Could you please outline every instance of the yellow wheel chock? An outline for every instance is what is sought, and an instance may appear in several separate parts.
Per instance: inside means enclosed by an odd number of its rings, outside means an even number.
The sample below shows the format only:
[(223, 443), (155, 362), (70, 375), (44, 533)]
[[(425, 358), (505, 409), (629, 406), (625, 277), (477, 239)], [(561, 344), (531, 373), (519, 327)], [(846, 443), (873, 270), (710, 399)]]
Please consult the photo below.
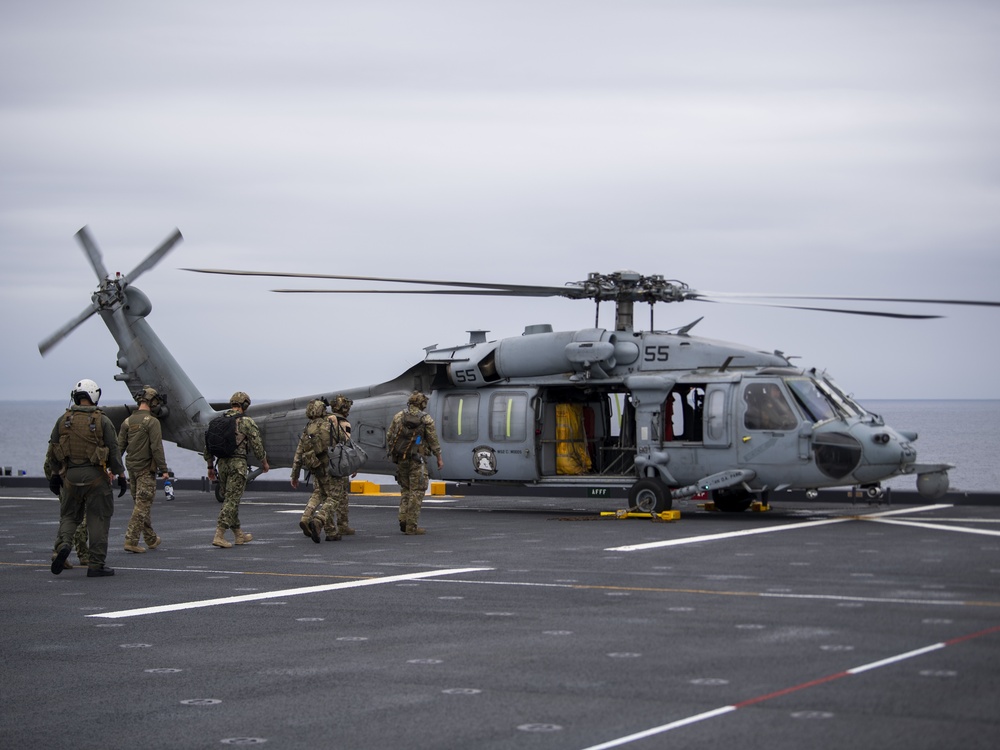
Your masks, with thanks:
[(670, 522), (680, 520), (680, 511), (674, 510), (663, 511), (659, 513), (653, 513), (634, 511), (627, 509), (619, 509), (621, 510), (603, 512), (599, 513), (601, 517), (613, 517), (617, 519), (639, 518), (648, 519), (655, 521), (665, 521)]

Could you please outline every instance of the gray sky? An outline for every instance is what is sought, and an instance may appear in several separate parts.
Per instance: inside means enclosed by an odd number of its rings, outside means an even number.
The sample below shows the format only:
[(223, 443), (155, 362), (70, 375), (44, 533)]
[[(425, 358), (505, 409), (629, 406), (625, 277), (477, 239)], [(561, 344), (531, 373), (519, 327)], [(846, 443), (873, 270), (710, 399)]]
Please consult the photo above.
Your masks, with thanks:
[[(385, 381), (421, 358), (424, 346), (464, 343), (469, 329), (489, 329), (491, 339), (519, 334), (527, 324), (551, 323), (558, 331), (593, 326), (593, 304), (566, 300), (280, 295), (265, 290), (292, 282), (194, 275), (178, 269), (199, 266), (558, 285), (625, 268), (682, 280), (700, 290), (1000, 299), (1000, 89), (1000, 4), (993, 2), (867, 2), (788, 0), (413, 2), (11, 2), (0, 8), (0, 300), (0, 399), (66, 398), (73, 382), (88, 376), (104, 386), (106, 404), (129, 398), (114, 380), (116, 345), (96, 316), (42, 359), (36, 344), (86, 307), (97, 281), (72, 235), (89, 224), (109, 270), (127, 272), (177, 226), (186, 240), (136, 284), (154, 301), (149, 322), (209, 399), (246, 389), (256, 401)], [(693, 333), (799, 356), (802, 363), (827, 369), (858, 398), (1000, 398), (999, 309), (901, 307), (909, 312), (945, 312), (945, 320), (917, 322), (738, 306), (688, 303), (656, 306), (656, 327), (669, 330), (706, 316)], [(648, 327), (648, 307), (637, 307), (637, 324)], [(601, 325), (612, 327), (611, 306), (604, 306)]]

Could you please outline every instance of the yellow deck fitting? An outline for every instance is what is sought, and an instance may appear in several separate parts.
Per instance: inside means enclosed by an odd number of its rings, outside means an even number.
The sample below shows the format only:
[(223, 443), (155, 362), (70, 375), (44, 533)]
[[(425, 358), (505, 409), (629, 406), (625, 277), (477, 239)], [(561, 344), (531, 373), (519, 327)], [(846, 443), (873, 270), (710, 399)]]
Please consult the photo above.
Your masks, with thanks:
[(613, 517), (617, 519), (637, 518), (650, 519), (661, 521), (675, 521), (680, 519), (680, 511), (674, 510), (665, 511), (655, 514), (633, 511), (629, 511), (625, 509), (615, 511), (601, 512), (600, 517)]
[(435, 496), (442, 496), (446, 495), (446, 485), (444, 482), (436, 481), (432, 481), (430, 484), (430, 495)]
[(355, 480), (350, 483), (350, 494), (373, 495), (381, 494), (381, 486), (365, 480)]

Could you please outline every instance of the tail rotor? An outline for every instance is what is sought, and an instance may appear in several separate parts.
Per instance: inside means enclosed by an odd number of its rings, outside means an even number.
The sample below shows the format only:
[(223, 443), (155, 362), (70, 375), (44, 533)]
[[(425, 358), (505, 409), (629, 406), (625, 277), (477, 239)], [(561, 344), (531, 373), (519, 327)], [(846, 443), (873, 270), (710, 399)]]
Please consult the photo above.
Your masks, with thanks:
[(180, 231), (176, 230), (155, 249), (127, 275), (116, 274), (114, 278), (110, 278), (99, 249), (85, 226), (75, 234), (98, 279), (98, 289), (92, 296), (90, 306), (39, 344), (39, 351), (44, 356), (57, 344), (93, 315), (103, 310), (113, 310), (125, 303), (127, 287), (146, 271), (154, 267), (182, 238)]

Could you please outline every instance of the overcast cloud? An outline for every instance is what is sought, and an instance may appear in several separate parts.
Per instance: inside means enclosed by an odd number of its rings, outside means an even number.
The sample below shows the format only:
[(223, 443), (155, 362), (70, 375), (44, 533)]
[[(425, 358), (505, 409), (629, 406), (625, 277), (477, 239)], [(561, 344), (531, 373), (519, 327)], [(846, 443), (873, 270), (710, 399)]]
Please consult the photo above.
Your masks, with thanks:
[[(279, 295), (266, 290), (295, 282), (190, 274), (179, 269), (195, 266), (558, 285), (625, 268), (680, 279), (703, 290), (996, 299), (1000, 267), (1000, 5), (995, 2), (724, 1), (338, 2), (10, 2), (0, 8), (0, 336), (0, 399), (64, 398), (80, 377), (97, 379), (109, 404), (129, 399), (115, 375), (116, 345), (96, 315), (42, 359), (36, 345), (86, 307), (97, 281), (73, 235), (88, 224), (110, 270), (127, 272), (177, 226), (186, 240), (136, 284), (154, 301), (149, 322), (209, 399), (244, 390), (260, 401), (388, 380), (422, 357), (424, 346), (462, 343), (470, 329), (488, 329), (492, 338), (520, 334), (525, 325), (550, 322), (557, 330), (591, 327), (595, 308), (588, 302), (447, 297)], [(705, 315), (693, 333), (799, 356), (802, 363), (828, 369), (858, 398), (1000, 398), (997, 343), (1000, 309), (902, 307), (902, 311), (945, 313), (943, 321), (902, 321), (753, 307), (689, 303), (655, 308), (656, 328), (671, 330)], [(636, 325), (648, 328), (648, 307), (637, 306)], [(611, 306), (603, 307), (601, 325), (612, 326)]]

